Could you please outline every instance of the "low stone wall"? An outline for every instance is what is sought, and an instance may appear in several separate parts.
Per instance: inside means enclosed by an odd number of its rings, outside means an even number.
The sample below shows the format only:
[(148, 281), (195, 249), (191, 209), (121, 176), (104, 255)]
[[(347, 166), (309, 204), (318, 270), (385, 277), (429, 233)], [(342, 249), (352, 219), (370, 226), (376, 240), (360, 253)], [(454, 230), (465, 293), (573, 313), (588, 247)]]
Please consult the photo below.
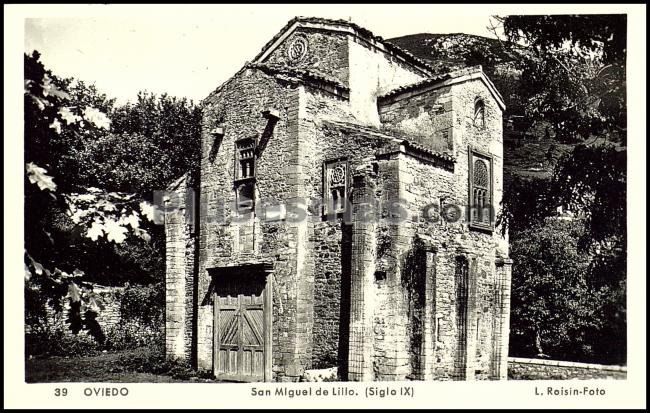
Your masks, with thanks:
[(595, 379), (626, 379), (627, 375), (627, 368), (624, 366), (615, 366), (572, 362), (548, 360), (510, 357), (508, 360), (508, 380), (561, 380), (578, 379), (582, 380)]
[[(93, 290), (100, 298), (103, 307), (97, 317), (97, 321), (104, 331), (105, 331), (119, 324), (121, 320), (121, 313), (120, 309), (121, 303), (121, 297), (125, 287), (109, 287), (97, 285), (93, 285)], [(64, 311), (58, 312), (47, 302), (45, 310), (47, 315), (47, 324), (55, 328), (60, 328), (67, 331), (67, 319), (70, 303), (67, 297), (61, 298), (61, 305)], [(31, 333), (31, 326), (26, 325), (26, 332)]]
[[(124, 346), (130, 343), (147, 343), (158, 334), (164, 334), (164, 323), (157, 327), (128, 314), (124, 314), (123, 302), (127, 292), (127, 287), (118, 286), (112, 287), (93, 284), (92, 289), (98, 296), (100, 307), (96, 320), (111, 346)], [(25, 332), (27, 340), (47, 340), (52, 339), (52, 334), (63, 333), (66, 337), (72, 339), (76, 337), (86, 338), (92, 341), (88, 331), (84, 329), (78, 334), (74, 334), (70, 328), (69, 314), (70, 306), (70, 299), (63, 296), (60, 300), (62, 310), (57, 311), (50, 302), (43, 302), (44, 317), (40, 317), (37, 322), (25, 322)], [(151, 302), (143, 302), (142, 305), (151, 305)], [(136, 286), (135, 288), (147, 288)]]

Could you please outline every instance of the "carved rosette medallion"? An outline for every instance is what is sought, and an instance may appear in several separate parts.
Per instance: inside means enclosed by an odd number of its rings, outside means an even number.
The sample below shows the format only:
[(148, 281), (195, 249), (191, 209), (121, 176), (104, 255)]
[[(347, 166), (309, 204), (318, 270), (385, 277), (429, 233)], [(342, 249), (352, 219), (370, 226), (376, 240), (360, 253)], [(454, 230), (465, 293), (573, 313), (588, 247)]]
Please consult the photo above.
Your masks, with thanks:
[(288, 57), (291, 63), (295, 63), (299, 62), (305, 58), (307, 54), (308, 50), (308, 44), (306, 38), (301, 36), (297, 36), (292, 40), (288, 46), (287, 51)]

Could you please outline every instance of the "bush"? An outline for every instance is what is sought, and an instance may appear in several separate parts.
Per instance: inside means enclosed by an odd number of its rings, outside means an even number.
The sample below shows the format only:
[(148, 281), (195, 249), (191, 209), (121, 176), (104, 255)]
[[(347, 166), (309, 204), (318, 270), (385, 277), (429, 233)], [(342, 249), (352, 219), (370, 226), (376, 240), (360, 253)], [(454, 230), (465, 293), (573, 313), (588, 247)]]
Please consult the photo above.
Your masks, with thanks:
[(164, 286), (160, 283), (143, 286), (135, 285), (127, 285), (120, 298), (120, 324), (112, 327), (106, 331), (106, 349), (113, 350), (133, 349), (144, 346), (157, 346), (164, 342), (163, 332), (164, 322)]
[(71, 334), (60, 328), (43, 328), (25, 334), (25, 344), (26, 356), (66, 356), (66, 357), (94, 355), (102, 351), (102, 346), (91, 336), (87, 332), (83, 331), (75, 335)]
[(192, 378), (205, 379), (213, 379), (211, 372), (196, 371), (192, 369), (189, 363), (185, 362), (165, 359), (164, 350), (163, 345), (156, 345), (151, 347), (143, 347), (122, 355), (121, 355), (117, 364), (119, 367), (120, 371), (132, 371), (136, 372), (170, 376), (179, 380), (188, 380)]
[(136, 321), (148, 326), (156, 327), (162, 325), (164, 318), (165, 294), (165, 286), (161, 283), (142, 286), (134, 285), (135, 286), (127, 285), (122, 295), (120, 308), (121, 318), (123, 322)]
[(112, 327), (106, 331), (106, 340), (105, 348), (108, 350), (117, 350), (134, 349), (139, 347), (156, 345), (161, 344), (164, 340), (162, 326), (153, 327), (149, 326), (144, 326), (136, 322), (131, 321), (129, 322), (124, 322)]
[(160, 283), (144, 286), (128, 286), (115, 298), (119, 300), (120, 318), (119, 324), (108, 327), (95, 323), (98, 331), (94, 332), (97, 337), (102, 337), (99, 341), (90, 336), (88, 330), (72, 331), (68, 314), (61, 305), (48, 311), (44, 304), (46, 297), (40, 292), (26, 289), (26, 352), (27, 356), (46, 355), (69, 356), (94, 354), (103, 350), (118, 350), (133, 349), (145, 346), (160, 346), (164, 341), (164, 288)]

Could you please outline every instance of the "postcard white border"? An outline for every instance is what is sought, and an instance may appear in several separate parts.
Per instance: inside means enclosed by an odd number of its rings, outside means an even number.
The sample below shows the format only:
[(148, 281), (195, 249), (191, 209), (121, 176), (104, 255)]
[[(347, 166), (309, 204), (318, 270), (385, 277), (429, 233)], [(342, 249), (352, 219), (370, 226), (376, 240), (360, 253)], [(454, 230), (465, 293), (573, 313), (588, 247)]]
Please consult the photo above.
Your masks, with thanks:
[[(317, 408), (514, 408), (646, 408), (646, 330), (645, 321), (646, 307), (645, 218), (646, 88), (645, 81), (646, 5), (414, 5), (338, 5), (344, 15), (346, 8), (381, 7), (400, 7), (413, 9), (414, 14), (420, 7), (435, 7), (439, 13), (463, 14), (468, 18), (478, 14), (541, 14), (628, 13), (628, 114), (629, 118), (628, 183), (628, 250), (628, 380), (559, 381), (545, 382), (516, 381), (500, 382), (408, 382), (414, 389), (415, 397), (372, 399), (363, 398), (254, 398), (250, 396), (251, 384), (127, 384), (130, 393), (129, 397), (83, 397), (83, 390), (88, 387), (104, 387), (109, 384), (65, 383), (72, 395), (65, 398), (52, 396), (56, 384), (24, 384), (23, 264), (23, 195), (22, 190), (24, 170), (22, 136), (22, 72), (24, 45), (24, 19), (30, 17), (85, 17), (139, 15), (148, 18), (171, 16), (185, 18), (221, 10), (230, 10), (263, 12), (263, 7), (290, 7), (295, 15), (318, 15), (319, 8), (331, 8), (327, 5), (223, 5), (4, 5), (4, 87), (4, 174), (4, 374), (5, 408)], [(570, 387), (603, 387), (608, 393), (603, 397), (566, 396), (562, 397), (535, 397), (534, 388), (548, 385)], [(386, 386), (398, 388), (406, 383), (343, 383), (346, 387), (362, 390), (370, 386)], [(337, 383), (299, 383), (286, 385), (292, 388), (334, 387)], [(284, 384), (268, 383), (256, 386), (273, 389)]]

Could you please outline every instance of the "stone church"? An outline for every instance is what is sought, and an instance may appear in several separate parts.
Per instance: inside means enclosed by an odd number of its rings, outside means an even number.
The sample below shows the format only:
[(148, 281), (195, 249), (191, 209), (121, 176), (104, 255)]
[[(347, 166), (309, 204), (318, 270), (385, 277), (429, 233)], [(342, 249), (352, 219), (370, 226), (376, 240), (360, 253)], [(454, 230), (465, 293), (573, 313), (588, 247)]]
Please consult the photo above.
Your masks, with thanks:
[(167, 191), (165, 213), (166, 251), (166, 357), (183, 360), (226, 381), (298, 381), (312, 369), (336, 368), (339, 380), (505, 380), (508, 345), (511, 261), (508, 256), (508, 242), (495, 222), (502, 195), (503, 155), (502, 125), (503, 99), (479, 66), (440, 75), (423, 61), (349, 21), (295, 17), (255, 57), (204, 100), (200, 179), (179, 178)]

